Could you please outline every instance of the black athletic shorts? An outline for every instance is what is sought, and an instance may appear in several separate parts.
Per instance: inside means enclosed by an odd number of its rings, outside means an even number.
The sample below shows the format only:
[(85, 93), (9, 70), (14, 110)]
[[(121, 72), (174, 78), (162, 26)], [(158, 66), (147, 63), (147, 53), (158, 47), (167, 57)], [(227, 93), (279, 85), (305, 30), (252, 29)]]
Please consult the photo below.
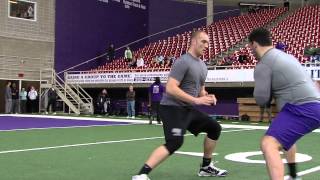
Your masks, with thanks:
[(196, 136), (200, 133), (207, 129), (207, 127), (217, 123), (219, 123), (208, 116), (208, 115), (202, 112), (198, 111), (198, 110), (191, 106), (176, 106), (160, 105), (160, 111), (159, 109), (161, 119), (163, 122), (163, 127), (166, 141), (167, 140), (174, 138), (178, 136), (182, 136), (186, 133), (186, 129), (187, 130)]

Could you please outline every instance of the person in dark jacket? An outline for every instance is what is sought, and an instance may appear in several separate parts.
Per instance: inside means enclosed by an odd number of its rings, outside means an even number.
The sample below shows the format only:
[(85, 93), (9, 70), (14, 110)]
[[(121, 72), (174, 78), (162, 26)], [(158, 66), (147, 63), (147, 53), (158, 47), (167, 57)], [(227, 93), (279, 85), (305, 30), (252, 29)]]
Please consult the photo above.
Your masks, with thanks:
[(110, 44), (109, 49), (108, 47), (108, 51), (107, 54), (108, 52), (107, 56), (108, 60), (106, 61), (111, 62), (115, 59), (115, 48), (113, 44)]
[(55, 114), (56, 114), (56, 106), (57, 94), (54, 88), (50, 88), (48, 91), (48, 102), (46, 112), (46, 114), (48, 114), (50, 106), (51, 106), (52, 113)]
[(107, 113), (108, 109), (108, 104), (110, 108), (110, 99), (107, 94), (107, 90), (105, 89), (103, 89), (101, 93), (99, 95), (97, 99), (97, 113), (101, 115), (103, 115)]

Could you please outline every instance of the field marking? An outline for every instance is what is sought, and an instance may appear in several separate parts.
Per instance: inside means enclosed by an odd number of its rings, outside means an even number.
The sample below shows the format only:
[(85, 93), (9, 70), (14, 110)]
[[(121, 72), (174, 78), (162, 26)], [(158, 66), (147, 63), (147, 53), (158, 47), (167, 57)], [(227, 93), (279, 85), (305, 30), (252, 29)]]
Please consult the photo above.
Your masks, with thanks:
[(107, 125), (109, 124), (99, 125), (91, 125), (75, 126), (59, 127), (52, 127), (36, 128), (19, 129), (2, 130), (0, 130), (0, 132), (8, 132), (21, 131), (38, 130), (56, 129), (61, 129), (82, 128), (99, 127), (117, 126), (123, 126), (134, 125), (138, 123), (130, 123), (132, 124), (128, 123), (130, 124), (111, 124)]
[(0, 118), (1, 116), (6, 117), (24, 117), (41, 118), (58, 119), (62, 119), (67, 120), (65, 119), (75, 120), (79, 120), (96, 121), (103, 121), (120, 122), (138, 123), (144, 123), (146, 124), (150, 121), (148, 120), (141, 120), (125, 119), (127, 118), (120, 119), (108, 117), (102, 117), (98, 118), (90, 117), (81, 117), (67, 116), (63, 116), (45, 115), (41, 115), (23, 114), (0, 114)]
[[(205, 153), (201, 152), (202, 153), (196, 152), (190, 152), (178, 151), (173, 152), (176, 154), (183, 155), (194, 156), (199, 157), (203, 157), (203, 154)], [(218, 155), (218, 153), (212, 153), (213, 157), (214, 156)]]
[[(298, 176), (301, 176), (315, 172), (320, 171), (320, 166), (316, 166), (316, 167), (311, 168), (297, 173)], [(285, 176), (284, 179), (286, 180), (290, 178), (289, 176)]]
[[(233, 128), (244, 129), (248, 129), (263, 130), (267, 130), (269, 126), (265, 126), (249, 125), (244, 125), (228, 124), (222, 124), (220, 125), (224, 128)], [(320, 129), (317, 129), (312, 132), (316, 132), (319, 133), (320, 131)]]
[[(163, 139), (164, 137), (165, 136), (161, 136), (157, 137), (141, 138), (123, 140), (105, 141), (100, 142), (88, 143), (75, 144), (56, 146), (52, 146), (36, 148), (23, 149), (9, 150), (4, 151), (0, 151), (0, 154), (4, 154), (21, 152), (38, 151), (43, 150), (56, 149), (72, 147), (77, 147), (95, 145), (106, 144), (119, 143), (128, 142), (139, 141), (150, 140), (159, 139)], [(239, 131), (254, 130), (252, 129), (240, 129), (242, 130), (237, 130), (223, 131), (221, 131), (225, 133), (228, 132), (234, 132)], [(187, 134), (184, 136), (191, 136), (194, 134)], [(203, 134), (202, 132), (201, 134)]]

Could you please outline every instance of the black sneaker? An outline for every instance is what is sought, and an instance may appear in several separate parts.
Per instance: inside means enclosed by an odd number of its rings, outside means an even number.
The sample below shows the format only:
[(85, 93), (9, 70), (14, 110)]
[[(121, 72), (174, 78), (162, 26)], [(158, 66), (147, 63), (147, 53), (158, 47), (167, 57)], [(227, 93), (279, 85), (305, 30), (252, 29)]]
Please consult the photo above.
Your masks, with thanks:
[(223, 177), (227, 175), (229, 171), (221, 169), (215, 166), (213, 162), (212, 161), (209, 165), (204, 167), (200, 167), (200, 169), (198, 175), (199, 176), (206, 176), (204, 177), (212, 176), (216, 176)]

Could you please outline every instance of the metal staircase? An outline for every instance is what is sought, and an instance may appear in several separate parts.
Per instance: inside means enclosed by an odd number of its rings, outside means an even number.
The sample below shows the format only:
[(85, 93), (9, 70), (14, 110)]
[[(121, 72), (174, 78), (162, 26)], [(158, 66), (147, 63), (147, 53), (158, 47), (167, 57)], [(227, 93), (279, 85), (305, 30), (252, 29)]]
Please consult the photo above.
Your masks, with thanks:
[(79, 115), (80, 114), (93, 114), (93, 102), (91, 97), (81, 86), (73, 84), (66, 84), (62, 78), (56, 74), (54, 70), (53, 69), (47, 70), (49, 69), (46, 70), (42, 70), (40, 74), (40, 81), (41, 79), (40, 88), (40, 111), (45, 111), (47, 92), (49, 88), (53, 88), (56, 90), (57, 94), (64, 104), (63, 107), (63, 111), (66, 112), (66, 108), (65, 105), (69, 106), (67, 112), (72, 113)]

